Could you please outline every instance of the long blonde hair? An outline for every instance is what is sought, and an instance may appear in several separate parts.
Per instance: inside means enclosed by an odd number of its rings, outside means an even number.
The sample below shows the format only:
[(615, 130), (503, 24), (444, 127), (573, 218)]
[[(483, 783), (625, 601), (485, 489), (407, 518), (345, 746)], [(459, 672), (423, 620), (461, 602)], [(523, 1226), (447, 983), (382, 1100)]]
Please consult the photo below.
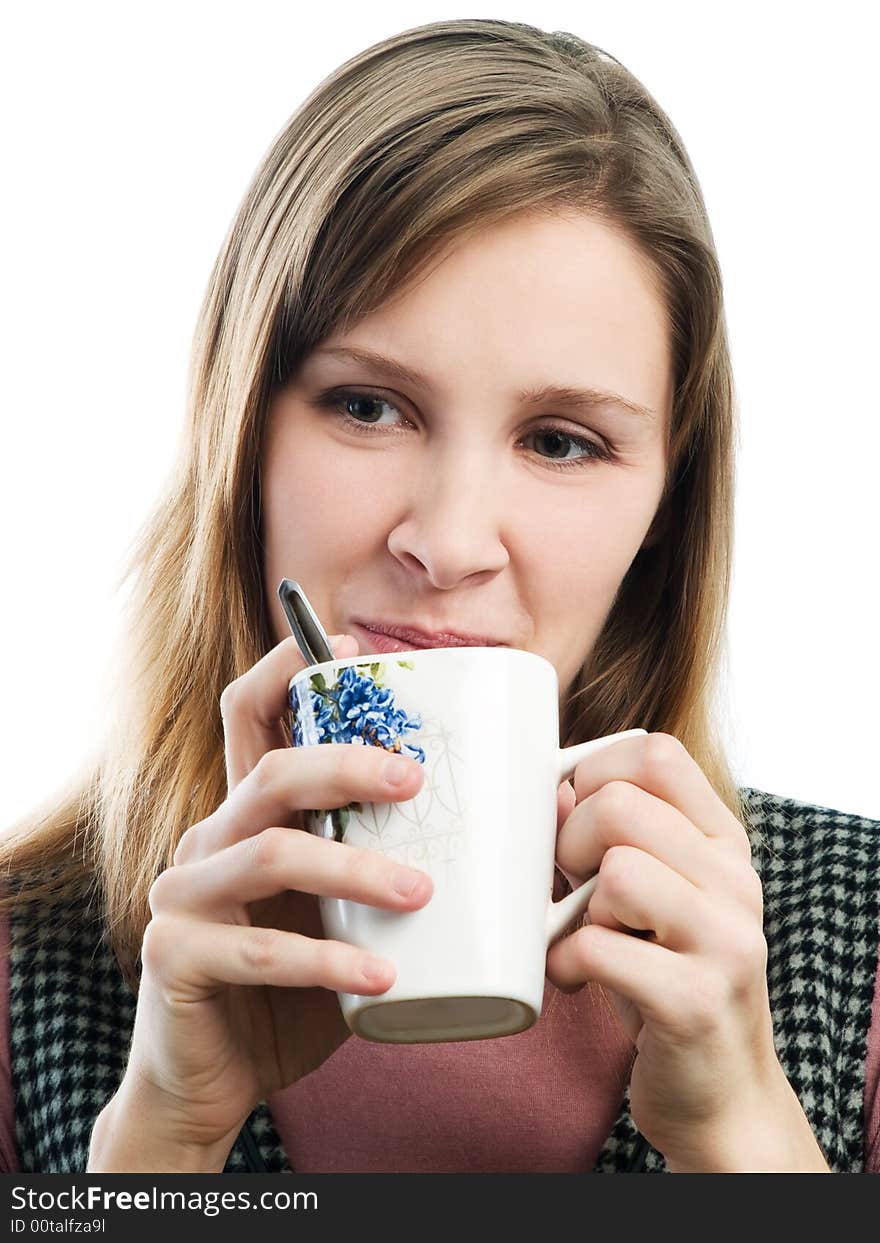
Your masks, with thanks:
[(0, 842), (0, 876), (27, 878), (4, 897), (4, 906), (31, 897), (46, 902), (83, 888), (98, 897), (114, 951), (129, 984), (135, 988), (151, 883), (169, 865), (184, 829), (213, 812), (227, 795), (220, 694), (273, 645), (263, 582), (258, 465), (263, 425), (270, 397), (321, 339), (378, 307), (452, 241), (519, 212), (585, 211), (623, 230), (652, 264), (668, 312), (675, 379), (667, 487), (655, 521), (652, 545), (640, 550), (621, 584), (606, 625), (562, 708), (563, 745), (636, 726), (677, 735), (738, 819), (744, 812), (714, 716), (732, 558), (734, 477), (734, 401), (719, 266), (701, 192), (682, 142), (668, 118), (636, 78), (616, 58), (572, 35), (501, 20), (448, 20), (410, 29), (354, 55), (316, 88), (274, 139), (240, 205), (213, 269), (195, 327), (183, 432), (177, 462), (128, 556), (119, 584), (132, 583), (115, 658), (107, 733), (95, 755), (48, 804), (13, 825)]

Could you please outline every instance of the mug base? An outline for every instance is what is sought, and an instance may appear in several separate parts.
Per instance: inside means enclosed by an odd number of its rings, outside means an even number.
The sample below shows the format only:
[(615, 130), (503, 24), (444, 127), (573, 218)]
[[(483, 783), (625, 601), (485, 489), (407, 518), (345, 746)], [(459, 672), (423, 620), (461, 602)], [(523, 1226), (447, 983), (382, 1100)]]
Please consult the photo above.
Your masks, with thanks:
[(347, 1021), (352, 1031), (363, 1039), (385, 1043), (418, 1043), (460, 1041), (493, 1038), (519, 1033), (531, 1027), (538, 1017), (533, 1007), (515, 999), (503, 997), (469, 996), (440, 997), (381, 1002), (360, 1007)]

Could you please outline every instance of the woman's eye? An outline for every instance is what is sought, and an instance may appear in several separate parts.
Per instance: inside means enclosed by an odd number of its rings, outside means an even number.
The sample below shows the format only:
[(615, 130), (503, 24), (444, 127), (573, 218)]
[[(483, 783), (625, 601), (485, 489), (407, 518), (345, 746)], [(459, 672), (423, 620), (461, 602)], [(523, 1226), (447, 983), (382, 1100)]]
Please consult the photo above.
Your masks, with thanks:
[(370, 426), (378, 423), (378, 418), (371, 417), (368, 409), (372, 406), (386, 406), (392, 409), (397, 409), (389, 401), (376, 395), (342, 394), (337, 399), (336, 404), (345, 406), (344, 414), (355, 421), (355, 423), (362, 425), (361, 421), (362, 415), (366, 420), (366, 425)]
[[(603, 443), (579, 436), (553, 426), (541, 426), (528, 433), (526, 438), (549, 448), (549, 456), (539, 452), (537, 456), (551, 468), (563, 470), (586, 465), (598, 461), (609, 462), (615, 460), (616, 454)], [(398, 408), (386, 398), (374, 393), (357, 393), (344, 390), (333, 390), (318, 397), (313, 404), (321, 409), (327, 409), (338, 415), (349, 429), (359, 434), (374, 435), (373, 428), (380, 432), (393, 429), (393, 425), (379, 423), (382, 413), (372, 414), (371, 408), (384, 407), (399, 414)], [(576, 457), (567, 456), (573, 447), (579, 452)]]
[[(551, 449), (551, 465), (563, 467), (578, 466), (591, 461), (610, 461), (614, 455), (599, 442), (570, 434), (560, 429), (546, 427), (529, 434), (536, 440), (544, 439)], [(573, 458), (566, 457), (567, 450), (566, 446), (572, 446), (584, 451), (586, 455)], [(562, 446), (560, 453), (560, 441)]]

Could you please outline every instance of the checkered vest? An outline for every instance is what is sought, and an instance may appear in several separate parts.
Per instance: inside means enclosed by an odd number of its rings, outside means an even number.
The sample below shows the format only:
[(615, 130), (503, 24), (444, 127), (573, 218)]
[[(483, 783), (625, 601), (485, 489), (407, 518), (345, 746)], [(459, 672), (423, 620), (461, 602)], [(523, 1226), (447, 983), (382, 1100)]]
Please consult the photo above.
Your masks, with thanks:
[[(763, 834), (753, 846), (753, 864), (761, 876), (764, 896), (764, 929), (769, 948), (768, 985), (778, 1055), (833, 1172), (863, 1171), (863, 1114), (865, 1059), (878, 947), (880, 822), (745, 788), (746, 820)], [(28, 916), (26, 907), (10, 913), (9, 999), (11, 1080), (14, 1095), (16, 1144), (23, 1172), (85, 1173), (94, 1119), (117, 1088), (127, 1062), (136, 1003), (103, 936), (101, 924), (87, 903), (70, 903), (62, 920), (37, 917), (38, 943), (23, 945), (21, 934)], [(293, 1172), (264, 1100), (250, 1114), (229, 1155), (224, 1172)], [(616, 1122), (600, 1152), (593, 1172), (665, 1172), (664, 1160), (633, 1125), (627, 1087)]]

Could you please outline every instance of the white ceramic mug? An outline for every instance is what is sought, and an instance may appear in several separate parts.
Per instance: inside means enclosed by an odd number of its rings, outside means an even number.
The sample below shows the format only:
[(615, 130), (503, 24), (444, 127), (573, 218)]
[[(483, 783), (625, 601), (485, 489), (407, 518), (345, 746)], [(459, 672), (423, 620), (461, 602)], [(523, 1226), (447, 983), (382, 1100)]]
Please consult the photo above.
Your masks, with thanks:
[(559, 688), (555, 667), (542, 656), (505, 646), (426, 649), (337, 659), (308, 667), (290, 680), (294, 746), (339, 742), (381, 746), (417, 760), (425, 766), (423, 786), (413, 799), (395, 803), (353, 803), (340, 810), (307, 812), (310, 831), (375, 851), (432, 875), (435, 893), (419, 911), (395, 912), (350, 900), (322, 896), (319, 900), (325, 934), (392, 961), (398, 971), (394, 985), (380, 995), (337, 994), (345, 1021), (355, 1035), (378, 1042), (432, 1042), (492, 1038), (522, 1032), (541, 1016), (548, 947), (586, 907), (597, 881), (594, 876), (557, 903), (552, 901), (558, 786), (590, 752), (646, 730), (630, 730), (563, 749), (559, 748)]

